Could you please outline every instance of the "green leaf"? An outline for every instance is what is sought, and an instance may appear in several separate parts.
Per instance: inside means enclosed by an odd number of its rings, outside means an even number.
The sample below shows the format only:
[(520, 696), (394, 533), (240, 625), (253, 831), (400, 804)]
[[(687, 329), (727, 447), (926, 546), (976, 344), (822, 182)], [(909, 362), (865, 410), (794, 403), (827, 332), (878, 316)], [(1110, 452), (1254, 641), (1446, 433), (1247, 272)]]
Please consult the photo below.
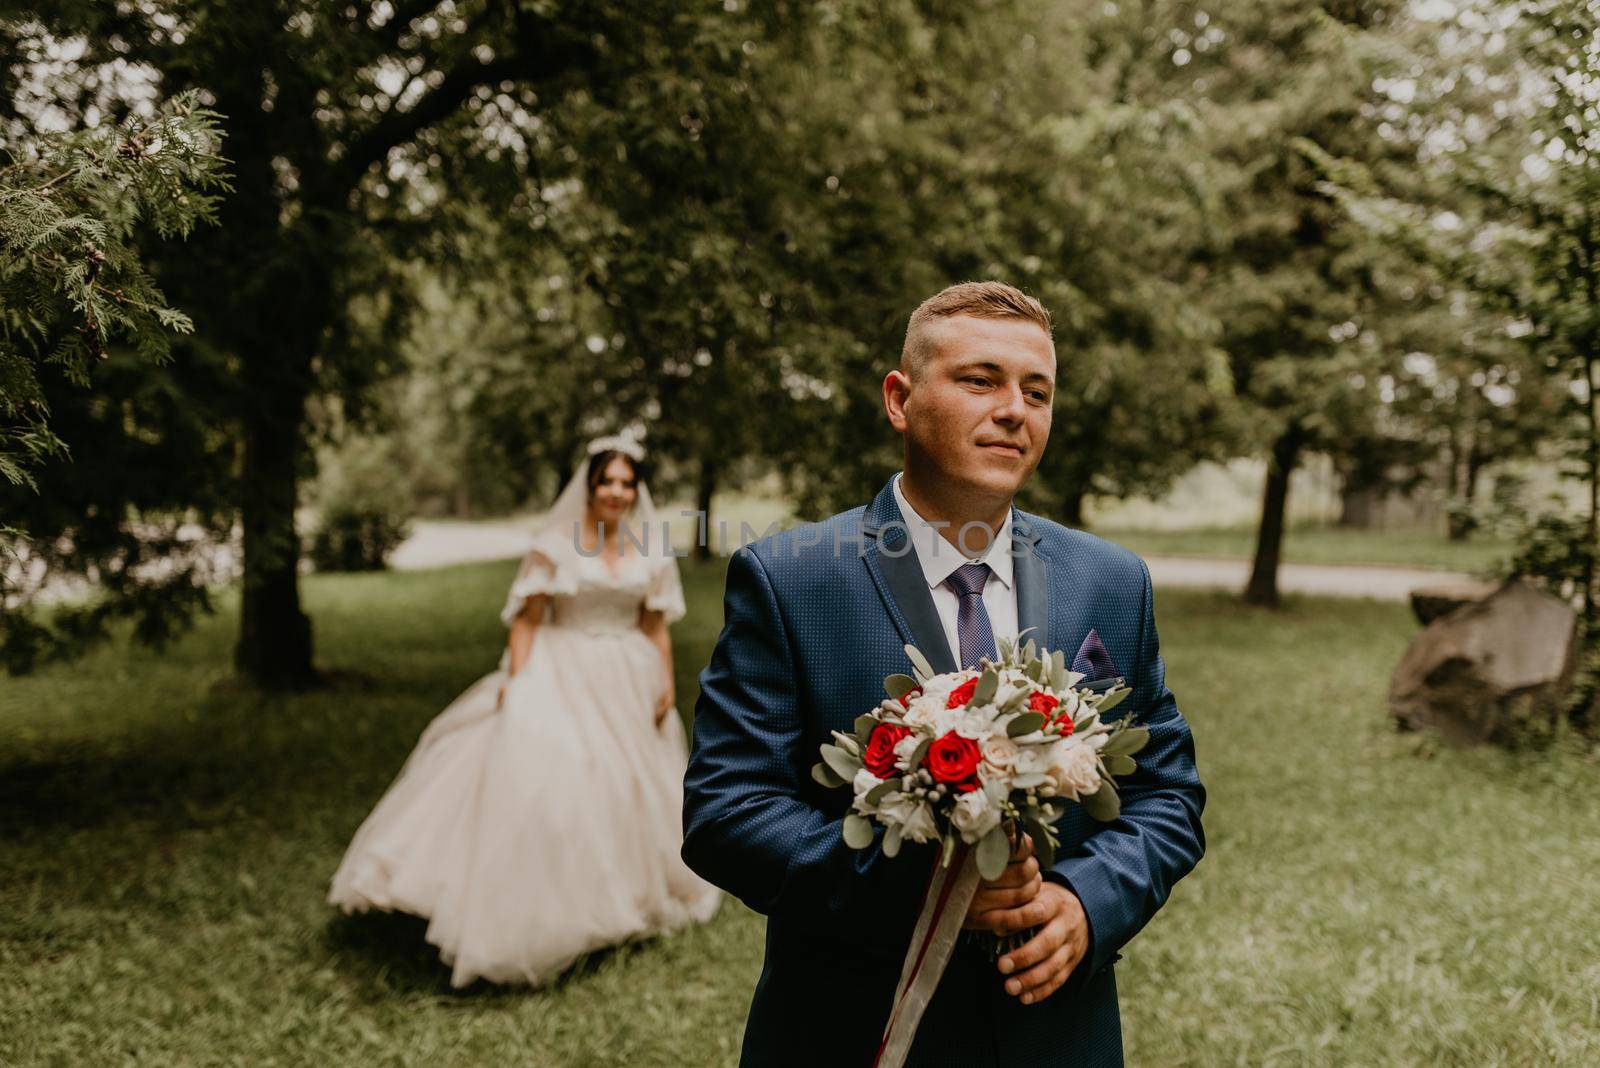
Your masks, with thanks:
[(1005, 870), (1011, 850), (1010, 842), (1003, 826), (996, 826), (977, 845), (976, 854), (978, 871), (983, 878), (991, 880), (996, 878)]
[(936, 674), (924, 655), (913, 645), (907, 643), (904, 647), (906, 654), (911, 661), (918, 682), (924, 682)]
[(924, 738), (913, 751), (909, 764), (910, 768), (915, 769), (919, 767), (925, 758), (933, 740), (932, 738)]
[(811, 771), (812, 778), (826, 788), (837, 788), (845, 785), (845, 781), (836, 774), (824, 763), (813, 764)]
[(1104, 783), (1098, 792), (1082, 799), (1082, 804), (1090, 816), (1100, 822), (1111, 822), (1120, 816), (1120, 799), (1114, 787), (1109, 783)]
[(1133, 774), (1137, 769), (1137, 764), (1131, 756), (1120, 754), (1112, 754), (1108, 756), (1102, 753), (1102, 758), (1107, 771), (1114, 776), (1127, 776)]
[(1107, 741), (1101, 751), (1102, 756), (1117, 755), (1130, 756), (1140, 751), (1148, 744), (1150, 733), (1148, 727), (1128, 727), (1114, 733)]
[(999, 681), (998, 674), (992, 667), (984, 670), (979, 677), (971, 700), (972, 704), (985, 704), (992, 700), (997, 690)]
[(864, 747), (870, 737), (872, 731), (880, 721), (875, 713), (866, 713), (856, 718), (854, 725), (854, 731), (857, 739)]
[(918, 682), (911, 677), (903, 674), (896, 673), (885, 678), (884, 683), (885, 690), (889, 697), (898, 700), (911, 691), (918, 688)]
[(1007, 729), (1007, 735), (1011, 738), (1016, 738), (1038, 730), (1044, 726), (1046, 720), (1043, 714), (1033, 711), (1029, 711), (1020, 714), (1009, 722)]
[(1037, 648), (1034, 640), (1031, 637), (1022, 648), (1022, 658), (1025, 663), (1036, 659)]
[(887, 827), (882, 844), (882, 850), (885, 856), (892, 858), (898, 854), (903, 840), (903, 828), (898, 824)]
[(1030, 817), (1024, 821), (1026, 829), (1033, 841), (1035, 853), (1041, 868), (1048, 868), (1053, 865), (1055, 850), (1052, 833), (1043, 823)]
[(871, 823), (867, 818), (853, 813), (846, 816), (843, 823), (843, 836), (847, 845), (854, 849), (862, 849), (871, 845), (873, 840), (873, 832)]
[(1131, 688), (1124, 686), (1119, 686), (1106, 692), (1103, 698), (1096, 706), (1101, 713), (1108, 711), (1122, 702), (1131, 692)]
[(867, 803), (875, 805), (881, 802), (883, 798), (899, 789), (900, 783), (898, 779), (889, 779), (882, 782), (868, 792), (865, 799)]
[(825, 744), (820, 747), (822, 758), (829, 768), (845, 782), (851, 782), (863, 765), (858, 759), (839, 746)]

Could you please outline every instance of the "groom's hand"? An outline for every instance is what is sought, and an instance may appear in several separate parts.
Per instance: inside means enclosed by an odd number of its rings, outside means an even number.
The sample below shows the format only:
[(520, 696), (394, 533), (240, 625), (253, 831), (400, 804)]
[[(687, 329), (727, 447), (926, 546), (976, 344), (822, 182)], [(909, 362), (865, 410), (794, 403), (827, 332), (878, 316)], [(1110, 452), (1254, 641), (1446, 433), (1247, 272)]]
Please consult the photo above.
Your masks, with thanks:
[(970, 929), (987, 930), (1002, 934), (1025, 929), (1044, 920), (1027, 918), (1043, 884), (1031, 837), (1022, 834), (1008, 864), (997, 879), (981, 881), (970, 905), (963, 926)]
[(1044, 917), (1042, 927), (1031, 940), (998, 960), (999, 971), (1010, 977), (1004, 982), (1007, 993), (1018, 997), (1022, 1004), (1034, 1004), (1050, 996), (1069, 978), (1088, 949), (1088, 925), (1081, 902), (1071, 890), (1051, 881), (1043, 886), (1030, 908), (1037, 908)]

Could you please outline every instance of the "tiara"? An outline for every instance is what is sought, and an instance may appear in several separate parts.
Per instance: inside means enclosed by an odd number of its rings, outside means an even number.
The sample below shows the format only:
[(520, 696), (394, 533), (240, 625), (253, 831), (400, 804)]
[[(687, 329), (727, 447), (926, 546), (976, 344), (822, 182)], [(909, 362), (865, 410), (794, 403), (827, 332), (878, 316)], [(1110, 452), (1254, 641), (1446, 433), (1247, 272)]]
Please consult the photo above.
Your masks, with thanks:
[(619, 451), (638, 463), (644, 460), (644, 448), (631, 437), (620, 435), (607, 435), (596, 438), (589, 442), (586, 448), (587, 455), (592, 456), (604, 451)]

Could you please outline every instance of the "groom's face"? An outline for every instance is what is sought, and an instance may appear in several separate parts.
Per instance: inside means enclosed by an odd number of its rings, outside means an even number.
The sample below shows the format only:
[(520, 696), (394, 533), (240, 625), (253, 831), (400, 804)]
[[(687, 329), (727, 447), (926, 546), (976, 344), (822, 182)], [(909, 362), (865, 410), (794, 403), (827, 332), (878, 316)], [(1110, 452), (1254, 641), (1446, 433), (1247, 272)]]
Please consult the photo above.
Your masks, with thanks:
[(928, 354), (920, 365), (891, 373), (886, 392), (891, 423), (907, 437), (908, 458), (937, 472), (946, 481), (983, 497), (1010, 500), (1038, 465), (1050, 432), (1056, 363), (1053, 345), (1044, 329), (1027, 320), (978, 318), (964, 315), (936, 321), (923, 328), (931, 330)]

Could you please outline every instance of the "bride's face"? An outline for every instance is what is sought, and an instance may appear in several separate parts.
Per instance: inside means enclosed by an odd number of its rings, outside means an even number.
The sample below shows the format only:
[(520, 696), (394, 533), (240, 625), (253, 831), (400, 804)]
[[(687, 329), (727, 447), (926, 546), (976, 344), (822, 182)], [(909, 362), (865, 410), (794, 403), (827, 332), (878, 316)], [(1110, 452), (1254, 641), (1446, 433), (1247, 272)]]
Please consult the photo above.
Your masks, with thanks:
[(596, 520), (609, 524), (618, 524), (633, 506), (637, 497), (636, 476), (631, 464), (621, 457), (614, 457), (608, 463), (590, 497), (591, 510)]

